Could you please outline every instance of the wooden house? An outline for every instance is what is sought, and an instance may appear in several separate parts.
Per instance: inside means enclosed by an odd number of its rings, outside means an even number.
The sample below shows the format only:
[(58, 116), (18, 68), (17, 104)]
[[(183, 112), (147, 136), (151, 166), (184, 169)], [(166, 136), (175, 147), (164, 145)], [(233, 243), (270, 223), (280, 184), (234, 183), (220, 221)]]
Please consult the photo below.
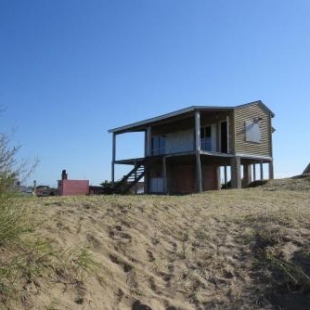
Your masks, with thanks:
[[(193, 106), (156, 117), (109, 130), (113, 135), (112, 160), (112, 187), (115, 192), (126, 192), (140, 180), (144, 177), (144, 187), (145, 193), (158, 193), (181, 194), (220, 189), (223, 184), (229, 184), (233, 188), (240, 188), (247, 185), (258, 177), (264, 180), (264, 166), (268, 166), (268, 178), (273, 179), (272, 124), (272, 119), (275, 115), (262, 101), (256, 101), (250, 103), (232, 107), (202, 106)], [(135, 132), (144, 132), (144, 156), (140, 158), (132, 158), (120, 160), (116, 159), (117, 142), (116, 136)], [(115, 165), (132, 165), (132, 170), (120, 180), (115, 181)]]

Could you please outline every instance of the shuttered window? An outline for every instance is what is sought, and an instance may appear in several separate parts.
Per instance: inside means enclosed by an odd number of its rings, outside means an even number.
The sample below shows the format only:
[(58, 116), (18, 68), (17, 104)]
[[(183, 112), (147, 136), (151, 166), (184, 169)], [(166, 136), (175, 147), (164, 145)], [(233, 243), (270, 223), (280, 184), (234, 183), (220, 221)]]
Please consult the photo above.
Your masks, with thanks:
[(261, 132), (260, 125), (259, 121), (251, 120), (253, 121), (245, 121), (245, 139), (248, 143), (249, 142), (261, 143)]

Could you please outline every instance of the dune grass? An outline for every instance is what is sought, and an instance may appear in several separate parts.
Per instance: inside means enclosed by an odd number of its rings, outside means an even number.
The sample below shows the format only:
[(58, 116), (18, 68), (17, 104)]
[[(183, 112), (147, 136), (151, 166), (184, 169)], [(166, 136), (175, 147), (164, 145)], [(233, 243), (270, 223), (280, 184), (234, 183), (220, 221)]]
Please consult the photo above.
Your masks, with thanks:
[[(42, 279), (48, 279), (49, 285), (54, 281), (68, 285), (81, 286), (85, 277), (86, 277), (97, 268), (85, 244), (74, 245), (61, 251), (54, 247), (50, 239), (43, 236), (37, 233), (38, 228), (43, 225), (42, 218), (36, 216), (38, 213), (37, 204), (41, 202), (36, 198), (24, 198), (13, 195), (5, 201), (1, 209), (0, 218), (1, 227), (0, 232), (1, 241), (0, 246), (0, 309), (42, 309), (34, 304), (29, 298), (32, 294), (37, 295), (41, 289)], [(80, 303), (83, 297), (77, 297), (76, 302)], [(52, 302), (45, 307), (51, 308), (54, 303)]]

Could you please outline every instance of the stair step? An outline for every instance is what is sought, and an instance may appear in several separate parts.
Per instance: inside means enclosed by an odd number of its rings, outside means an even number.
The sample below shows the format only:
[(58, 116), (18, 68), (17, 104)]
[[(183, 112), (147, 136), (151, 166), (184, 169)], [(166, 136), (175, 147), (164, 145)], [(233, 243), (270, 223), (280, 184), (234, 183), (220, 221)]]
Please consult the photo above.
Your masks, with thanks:
[(126, 192), (132, 187), (144, 176), (145, 172), (145, 168), (142, 162), (140, 165), (141, 166), (137, 166), (132, 169), (129, 173), (122, 178), (118, 180), (115, 184), (113, 188), (113, 192), (116, 193), (124, 193)]

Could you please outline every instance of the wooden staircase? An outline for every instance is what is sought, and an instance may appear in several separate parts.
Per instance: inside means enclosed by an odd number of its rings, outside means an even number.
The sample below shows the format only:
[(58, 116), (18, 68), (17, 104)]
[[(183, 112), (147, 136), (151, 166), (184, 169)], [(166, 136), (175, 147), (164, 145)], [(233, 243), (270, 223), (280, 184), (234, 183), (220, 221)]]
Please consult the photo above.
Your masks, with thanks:
[(112, 188), (112, 193), (117, 194), (124, 194), (128, 192), (145, 174), (145, 167), (143, 162), (142, 162), (137, 165), (126, 175), (122, 178), (115, 182), (114, 186)]

